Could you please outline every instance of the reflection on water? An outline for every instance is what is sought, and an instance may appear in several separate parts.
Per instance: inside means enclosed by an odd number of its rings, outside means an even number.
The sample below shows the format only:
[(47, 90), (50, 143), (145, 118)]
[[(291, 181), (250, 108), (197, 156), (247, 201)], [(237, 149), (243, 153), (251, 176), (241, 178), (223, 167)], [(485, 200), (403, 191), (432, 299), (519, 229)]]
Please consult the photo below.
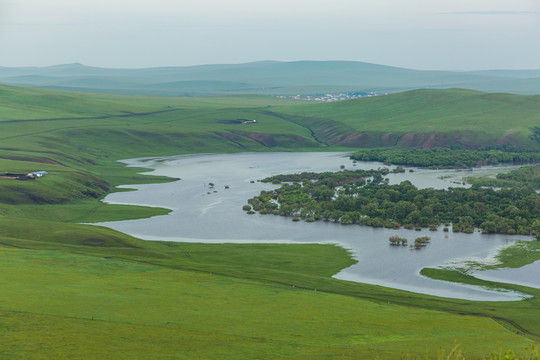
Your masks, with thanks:
[[(484, 258), (492, 256), (502, 247), (513, 244), (516, 240), (528, 238), (514, 236), (471, 234), (405, 230), (378, 229), (354, 225), (344, 226), (326, 222), (307, 223), (293, 222), (288, 218), (270, 215), (248, 215), (241, 209), (247, 199), (259, 194), (262, 189), (275, 189), (275, 185), (261, 183), (256, 181), (271, 175), (307, 171), (339, 171), (342, 164), (348, 169), (369, 169), (382, 167), (380, 163), (360, 162), (354, 165), (345, 153), (243, 153), (233, 154), (180, 156), (156, 159), (151, 158), (126, 160), (127, 165), (154, 169), (150, 174), (174, 177), (183, 179), (172, 183), (130, 186), (140, 191), (113, 193), (104, 200), (111, 203), (166, 207), (173, 210), (171, 214), (148, 219), (112, 222), (101, 224), (143, 239), (175, 241), (219, 243), (227, 242), (248, 243), (333, 243), (349, 249), (358, 263), (336, 274), (335, 278), (385, 286), (439, 296), (492, 301), (522, 299), (521, 294), (490, 291), (482, 288), (432, 280), (418, 275), (423, 267), (437, 267), (457, 258), (471, 257)], [(458, 170), (428, 170), (416, 169), (412, 172), (389, 175), (390, 183), (398, 183), (404, 180), (409, 180), (419, 187), (445, 188), (456, 185), (464, 174)], [(430, 236), (432, 240), (428, 246), (419, 250), (411, 250), (407, 247), (389, 246), (388, 237), (395, 234), (408, 239), (410, 244), (416, 237)], [(474, 174), (486, 174), (494, 172), (494, 168), (475, 169)], [(473, 172), (467, 171), (465, 175), (469, 176)]]

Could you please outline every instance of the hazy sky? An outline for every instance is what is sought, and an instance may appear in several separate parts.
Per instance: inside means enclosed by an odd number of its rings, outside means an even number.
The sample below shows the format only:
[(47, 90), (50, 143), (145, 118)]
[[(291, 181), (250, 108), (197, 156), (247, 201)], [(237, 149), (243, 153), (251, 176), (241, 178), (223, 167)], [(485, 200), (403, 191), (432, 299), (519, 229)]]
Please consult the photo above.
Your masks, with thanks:
[(38, 66), (78, 62), (88, 65), (104, 67), (144, 67), (246, 62), (262, 60), (353, 60), (420, 69), (453, 69), (460, 70), (506, 68), (513, 69), (540, 69), (540, 0), (269, 0), (0, 0), (0, 66)]

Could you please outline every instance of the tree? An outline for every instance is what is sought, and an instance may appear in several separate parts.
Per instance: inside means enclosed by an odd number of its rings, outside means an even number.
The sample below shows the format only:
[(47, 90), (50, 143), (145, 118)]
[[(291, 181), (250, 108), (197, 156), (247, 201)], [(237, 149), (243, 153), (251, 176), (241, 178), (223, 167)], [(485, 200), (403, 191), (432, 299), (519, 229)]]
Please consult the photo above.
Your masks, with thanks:
[(485, 221), (480, 225), (480, 229), (481, 227), (483, 233), (496, 233), (498, 230), (497, 224), (493, 221)]
[(393, 211), (394, 209), (394, 214), (393, 214), (396, 220), (402, 220), (406, 218), (412, 212), (417, 210), (417, 206), (413, 203), (408, 201), (400, 201), (395, 204)]
[(341, 224), (345, 225), (349, 225), (353, 223), (353, 221), (350, 215), (346, 214), (346, 215), (341, 216), (340, 220)]
[(531, 230), (532, 234), (536, 236), (537, 240), (540, 240), (540, 220), (536, 220), (532, 223), (531, 228)]

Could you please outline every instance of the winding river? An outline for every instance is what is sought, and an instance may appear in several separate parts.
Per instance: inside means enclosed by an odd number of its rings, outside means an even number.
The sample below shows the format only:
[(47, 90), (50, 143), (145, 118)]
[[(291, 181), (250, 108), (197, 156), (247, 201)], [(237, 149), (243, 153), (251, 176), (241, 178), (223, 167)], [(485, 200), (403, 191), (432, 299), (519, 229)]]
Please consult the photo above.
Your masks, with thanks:
[[(103, 223), (99, 224), (143, 239), (188, 242), (223, 243), (309, 243), (336, 244), (350, 250), (357, 263), (335, 275), (339, 279), (379, 285), (437, 296), (486, 301), (505, 301), (522, 299), (524, 295), (513, 292), (488, 290), (484, 288), (434, 280), (422, 276), (418, 273), (422, 268), (443, 266), (447, 264), (470, 260), (493, 263), (498, 250), (519, 240), (530, 240), (530, 237), (454, 233), (439, 231), (392, 230), (353, 225), (345, 226), (321, 221), (313, 223), (293, 222), (288, 218), (270, 215), (248, 215), (241, 209), (247, 199), (259, 194), (260, 190), (273, 188), (277, 185), (265, 184), (256, 181), (271, 175), (307, 171), (338, 171), (343, 164), (348, 169), (369, 169), (382, 167), (381, 163), (360, 162), (354, 165), (345, 153), (241, 153), (237, 154), (213, 154), (133, 159), (121, 161), (127, 165), (154, 169), (148, 174), (174, 177), (182, 180), (163, 184), (124, 186), (138, 191), (110, 193), (104, 200), (109, 203), (165, 207), (173, 210), (170, 214), (146, 219)], [(464, 172), (457, 170), (432, 170), (416, 169), (412, 172), (388, 175), (391, 184), (409, 180), (418, 187), (446, 188), (457, 184), (462, 176), (494, 174), (502, 168), (487, 167)], [(430, 236), (432, 240), (428, 246), (419, 250), (411, 250), (407, 247), (389, 246), (388, 237), (396, 234), (411, 241), (420, 236)]]

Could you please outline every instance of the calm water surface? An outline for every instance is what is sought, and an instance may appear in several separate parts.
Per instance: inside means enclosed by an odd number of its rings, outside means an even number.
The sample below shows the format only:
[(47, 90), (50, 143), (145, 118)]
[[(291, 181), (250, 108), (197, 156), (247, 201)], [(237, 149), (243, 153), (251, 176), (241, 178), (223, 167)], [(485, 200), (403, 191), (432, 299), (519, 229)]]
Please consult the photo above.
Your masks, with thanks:
[(514, 268), (480, 271), (473, 273), (474, 276), (484, 280), (500, 282), (512, 283), (535, 288), (540, 288), (540, 260), (524, 266), (520, 268)]
[[(492, 261), (495, 254), (502, 248), (520, 240), (531, 240), (527, 237), (454, 233), (423, 231), (379, 229), (354, 225), (346, 226), (325, 222), (308, 223), (302, 222), (292, 222), (290, 218), (268, 215), (248, 215), (241, 209), (247, 199), (259, 194), (261, 190), (275, 189), (275, 185), (261, 183), (256, 181), (271, 175), (307, 171), (338, 171), (343, 164), (348, 169), (370, 169), (382, 167), (381, 163), (360, 162), (355, 165), (348, 158), (346, 153), (241, 153), (243, 154), (196, 155), (155, 158), (134, 159), (122, 161), (131, 166), (155, 169), (148, 174), (182, 178), (178, 181), (164, 184), (125, 186), (139, 191), (114, 193), (106, 197), (105, 201), (111, 203), (165, 207), (173, 210), (171, 214), (147, 219), (102, 223), (100, 224), (143, 239), (188, 242), (225, 243), (332, 243), (349, 249), (358, 263), (333, 276), (339, 279), (374, 284), (439, 296), (476, 300), (497, 301), (522, 299), (522, 294), (492, 291), (482, 288), (434, 280), (418, 275), (423, 267), (436, 267), (458, 260)], [(483, 168), (470, 171), (415, 169), (413, 173), (389, 174), (390, 183), (397, 183), (408, 179), (418, 187), (446, 188), (457, 184), (462, 177), (474, 174), (490, 175), (500, 172), (501, 168)], [(388, 237), (395, 234), (413, 241), (417, 237), (427, 235), (432, 239), (428, 246), (420, 250), (389, 246)], [(214, 188), (209, 187), (209, 183), (215, 184)]]

